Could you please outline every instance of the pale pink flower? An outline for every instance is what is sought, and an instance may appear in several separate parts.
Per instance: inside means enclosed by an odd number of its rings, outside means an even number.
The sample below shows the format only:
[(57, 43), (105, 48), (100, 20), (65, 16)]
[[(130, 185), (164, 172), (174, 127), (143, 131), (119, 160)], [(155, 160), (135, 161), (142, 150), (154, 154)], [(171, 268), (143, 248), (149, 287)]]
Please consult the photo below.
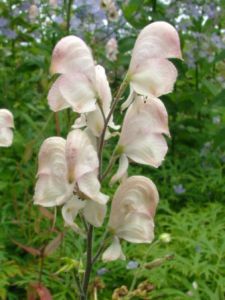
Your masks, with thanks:
[(8, 110), (6, 109), (0, 109), (0, 147), (7, 147), (11, 146), (13, 139), (13, 135), (12, 128), (14, 128), (14, 121), (12, 113)]
[(175, 28), (167, 22), (154, 22), (144, 28), (140, 33), (136, 41), (132, 54), (128, 75), (131, 87), (139, 94), (148, 96), (151, 95), (158, 97), (171, 92), (177, 77), (177, 71), (175, 67), (167, 58), (177, 58), (181, 59), (180, 43), (178, 34)]
[(109, 223), (109, 228), (116, 238), (113, 243), (106, 251), (103, 255), (103, 260), (114, 260), (123, 257), (121, 249), (120, 251), (119, 239), (123, 239), (132, 243), (151, 243), (154, 237), (154, 221), (153, 221), (157, 205), (159, 201), (159, 197), (157, 189), (154, 183), (149, 179), (143, 176), (132, 176), (123, 181), (117, 190), (112, 201)]
[(53, 51), (50, 70), (52, 74), (58, 73), (61, 74), (52, 86), (48, 95), (48, 101), (50, 108), (54, 111), (58, 111), (70, 107), (76, 112), (81, 113), (92, 111), (96, 109), (96, 103), (98, 96), (96, 89), (95, 67), (93, 58), (89, 47), (79, 38), (75, 36), (68, 36), (61, 39), (56, 45)]
[(50, 207), (63, 204), (72, 197), (74, 188), (74, 184), (69, 183), (67, 178), (68, 174), (65, 153), (66, 140), (60, 137), (50, 137), (44, 141), (40, 149), (38, 159), (38, 170), (37, 175), (38, 179), (35, 187), (34, 202), (36, 204), (47, 207)]
[(148, 165), (158, 168), (160, 166), (167, 152), (167, 144), (163, 134), (170, 136), (168, 125), (168, 117), (166, 109), (160, 99), (153, 97), (146, 98), (142, 96), (136, 96), (135, 100), (128, 109), (125, 115), (117, 148), (117, 153), (121, 156), (120, 158), (119, 169), (112, 179), (112, 183), (125, 175), (128, 167), (128, 159), (137, 163)]
[(118, 52), (119, 54), (118, 48), (118, 44), (116, 39), (114, 38), (110, 38), (112, 39), (109, 39), (106, 45), (106, 57), (109, 58), (107, 59), (111, 61), (115, 61), (117, 60)]
[[(75, 122), (73, 126), (74, 129), (79, 128), (86, 127), (86, 126), (90, 129), (94, 136), (100, 137), (104, 126), (104, 119), (100, 107), (100, 105), (104, 114), (105, 118), (108, 116), (110, 109), (112, 98), (111, 92), (104, 68), (99, 65), (95, 66), (96, 84), (96, 89), (98, 96), (98, 102), (95, 110), (81, 115)], [(113, 116), (110, 121), (108, 126), (113, 129), (118, 130), (120, 126), (116, 126), (113, 121)], [(106, 137), (111, 137), (109, 132), (107, 129)]]
[(90, 80), (93, 79), (94, 73), (94, 62), (90, 48), (86, 44), (83, 40), (76, 36), (69, 35), (63, 38), (57, 43), (53, 50), (50, 71), (52, 74), (59, 73), (57, 74), (80, 73), (85, 74)]
[[(76, 216), (81, 209), (84, 216), (89, 222), (95, 226), (100, 226), (104, 218), (106, 209), (105, 205), (109, 197), (99, 191), (101, 187), (97, 177), (99, 164), (96, 150), (92, 144), (87, 134), (78, 129), (70, 132), (66, 140), (60, 137), (52, 137), (45, 140), (41, 147), (38, 162), (38, 178), (35, 189), (34, 202), (36, 204), (48, 207), (65, 204), (63, 211), (63, 215), (68, 226), (72, 221)], [(93, 214), (89, 213), (93, 210)], [(76, 224), (72, 227), (76, 228)]]

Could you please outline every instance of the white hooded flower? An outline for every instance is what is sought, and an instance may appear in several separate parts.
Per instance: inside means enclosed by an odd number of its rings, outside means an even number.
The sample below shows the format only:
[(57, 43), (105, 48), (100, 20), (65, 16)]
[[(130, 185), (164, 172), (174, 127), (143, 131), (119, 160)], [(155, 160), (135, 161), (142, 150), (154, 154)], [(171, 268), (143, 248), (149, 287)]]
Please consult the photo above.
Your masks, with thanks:
[[(66, 140), (60, 137), (52, 137), (45, 140), (41, 147), (39, 155), (38, 178), (35, 189), (34, 202), (36, 204), (48, 207), (65, 204), (63, 211), (63, 215), (67, 225), (71, 225), (78, 212), (81, 210), (86, 220), (95, 226), (100, 226), (104, 220), (106, 209), (105, 205), (109, 197), (99, 191), (101, 187), (97, 176), (99, 163), (97, 153), (88, 136), (85, 132), (78, 129), (70, 132)], [(73, 226), (75, 230), (76, 225)]]
[(153, 97), (146, 98), (142, 96), (136, 96), (135, 101), (131, 104), (126, 113), (123, 123), (120, 137), (117, 148), (117, 151), (120, 155), (120, 160), (118, 172), (116, 173), (112, 179), (113, 182), (123, 177), (127, 170), (128, 166), (128, 159), (137, 163), (148, 165), (158, 168), (160, 166), (167, 152), (167, 144), (163, 134), (170, 136), (168, 125), (168, 117), (166, 109), (160, 99)]
[[(153, 182), (149, 179), (143, 176), (133, 176), (123, 181), (117, 190), (112, 201), (109, 223), (109, 227), (111, 231), (117, 238), (113, 243), (113, 245), (109, 247), (103, 255), (103, 260), (114, 260), (122, 257), (118, 244), (118, 239), (123, 239), (132, 243), (150, 243), (154, 237), (154, 222), (153, 220), (159, 199), (158, 192)], [(115, 246), (117, 250), (114, 252)]]
[(147, 96), (153, 96), (157, 97), (171, 92), (177, 77), (177, 71), (175, 67), (168, 59), (171, 58), (182, 58), (180, 48), (180, 43), (178, 34), (175, 28), (167, 22), (154, 22), (144, 28), (140, 33), (135, 43), (128, 72), (128, 76), (130, 80), (130, 85), (133, 90), (139, 94)]

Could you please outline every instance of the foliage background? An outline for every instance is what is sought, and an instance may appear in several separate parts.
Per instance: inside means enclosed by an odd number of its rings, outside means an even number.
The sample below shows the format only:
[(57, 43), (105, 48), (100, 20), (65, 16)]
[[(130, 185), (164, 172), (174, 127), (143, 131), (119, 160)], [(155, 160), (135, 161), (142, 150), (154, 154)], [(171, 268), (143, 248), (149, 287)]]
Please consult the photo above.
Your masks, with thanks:
[[(134, 274), (137, 278), (137, 284), (147, 279), (155, 287), (146, 299), (186, 299), (221, 300), (225, 299), (225, 270), (224, 209), (225, 117), (225, 38), (225, 2), (221, 0), (210, 1), (206, 0), (181, 1), (133, 0), (116, 2), (118, 17), (113, 21), (97, 0), (71, 1), (73, 0), (56, 1), (57, 6), (52, 5), (53, 1), (35, 1), (1, 0), (0, 8), (0, 107), (10, 109), (15, 117), (15, 139), (12, 147), (7, 149), (0, 148), (0, 212), (1, 220), (0, 243), (0, 299), (26, 299), (27, 287), (40, 276), (40, 259), (20, 247), (18, 243), (37, 249), (53, 240), (64, 229), (59, 212), (56, 225), (57, 231), (52, 230), (52, 214), (33, 206), (32, 200), (37, 164), (37, 155), (40, 145), (45, 138), (56, 134), (54, 114), (49, 110), (46, 98), (49, 87), (53, 81), (48, 72), (52, 49), (59, 39), (68, 34), (75, 34), (82, 37), (92, 49), (96, 61), (105, 66), (112, 88), (117, 89), (129, 64), (130, 54), (136, 37), (141, 28), (153, 21), (160, 20), (168, 21), (178, 29), (182, 44), (184, 61), (175, 63), (179, 71), (179, 76), (174, 93), (162, 97), (170, 117), (170, 126), (172, 138), (169, 142), (169, 152), (163, 165), (157, 170), (138, 165), (130, 167), (129, 174), (143, 174), (153, 179), (159, 190), (161, 199), (156, 219), (156, 242), (150, 246), (123, 245), (128, 261), (105, 264), (99, 262), (94, 270), (93, 279), (97, 276), (106, 285), (99, 290), (99, 299), (110, 299), (114, 289), (123, 285), (131, 286)], [(76, 287), (74, 277), (77, 272), (79, 257), (83, 258), (81, 240), (71, 232), (67, 230), (62, 245), (44, 260), (42, 282), (51, 292), (54, 299), (76, 299)], [(110, 37), (115, 37), (119, 45), (119, 52), (116, 62), (111, 62), (106, 58), (105, 46)], [(76, 116), (62, 111), (59, 116), (62, 136), (65, 136)], [(172, 253), (173, 259), (165, 262), (162, 266), (150, 270), (140, 267), (145, 263)], [(172, 239), (168, 245), (159, 241), (160, 233), (170, 233)], [(34, 20), (28, 17), (31, 4), (37, 5), (39, 12)], [(109, 158), (115, 139), (107, 145), (105, 164)], [(133, 270), (126, 264), (130, 261), (138, 261), (139, 267)], [(118, 108), (115, 118), (120, 123), (122, 118)], [(96, 232), (96, 241), (101, 233)], [(78, 272), (83, 272), (81, 263)]]

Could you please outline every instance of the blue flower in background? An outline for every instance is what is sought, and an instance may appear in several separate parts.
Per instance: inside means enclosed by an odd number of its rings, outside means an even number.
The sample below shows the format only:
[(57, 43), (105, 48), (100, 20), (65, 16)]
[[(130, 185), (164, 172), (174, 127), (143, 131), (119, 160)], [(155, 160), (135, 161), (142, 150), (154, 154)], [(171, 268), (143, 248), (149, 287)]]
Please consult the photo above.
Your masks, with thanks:
[(97, 275), (102, 276), (109, 272), (109, 270), (108, 269), (103, 267), (103, 268), (98, 269), (97, 271)]
[(175, 193), (178, 195), (182, 194), (186, 192), (186, 190), (183, 186), (182, 184), (177, 184), (179, 185), (174, 185), (173, 188)]
[(5, 17), (0, 17), (0, 28), (7, 26), (9, 22), (8, 19), (4, 18)]
[(15, 39), (17, 37), (17, 33), (14, 31), (8, 28), (3, 28), (0, 32), (0, 33), (6, 37), (11, 40)]
[(126, 267), (127, 270), (130, 270), (137, 269), (139, 265), (140, 264), (136, 261), (129, 261)]

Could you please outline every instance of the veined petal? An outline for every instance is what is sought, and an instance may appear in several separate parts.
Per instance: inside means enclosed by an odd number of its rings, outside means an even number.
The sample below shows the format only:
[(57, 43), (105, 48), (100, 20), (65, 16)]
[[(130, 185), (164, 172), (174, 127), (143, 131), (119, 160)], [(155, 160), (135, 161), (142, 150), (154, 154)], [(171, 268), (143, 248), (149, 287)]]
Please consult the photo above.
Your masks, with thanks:
[(124, 120), (120, 137), (118, 144), (123, 149), (123, 153), (136, 162), (146, 164), (157, 167), (161, 164), (168, 149), (166, 141), (162, 134), (165, 134), (169, 136), (168, 117), (166, 109), (161, 100), (154, 97), (145, 98), (141, 96), (136, 97), (135, 101), (131, 104), (126, 113)]
[(124, 154), (122, 154), (119, 161), (119, 165), (118, 169), (116, 173), (111, 179), (110, 183), (112, 184), (119, 180), (125, 176), (127, 172), (129, 164), (127, 156)]
[(131, 144), (127, 145), (125, 152), (128, 157), (133, 161), (137, 163), (149, 165), (158, 168), (162, 163), (168, 150), (167, 142), (166, 141), (163, 135), (159, 134), (149, 134), (151, 135), (145, 137), (144, 139), (138, 138)]
[(77, 130), (73, 130), (68, 134), (66, 142), (66, 159), (68, 170), (68, 176), (69, 182), (78, 181), (84, 174), (95, 171), (97, 170), (99, 165), (97, 153), (86, 132), (79, 129), (75, 129)]
[(73, 190), (73, 185), (69, 185), (67, 181), (59, 176), (45, 174), (41, 174), (38, 178), (36, 183), (34, 197), (34, 204), (40, 205), (46, 207), (51, 207), (60, 205), (64, 203), (72, 196)]
[(90, 173), (86, 173), (77, 181), (78, 185), (80, 191), (88, 197), (88, 198), (93, 200), (102, 205), (106, 204), (109, 198), (108, 196), (100, 192), (100, 190), (101, 186), (97, 177), (97, 172), (88, 172)]
[(175, 67), (171, 62), (166, 59), (150, 59), (144, 62), (146, 63), (140, 65), (131, 76), (131, 80), (130, 83), (135, 92), (142, 95), (150, 96), (152, 95), (158, 97), (165, 94), (172, 92), (175, 83), (177, 78), (177, 71)]
[(38, 158), (38, 177), (37, 182), (35, 187), (34, 202), (36, 204), (48, 207), (53, 206), (60, 205), (67, 201), (71, 196), (73, 192), (74, 184), (69, 184), (67, 177), (67, 167), (65, 157), (65, 148), (66, 142), (63, 138), (59, 137), (52, 137), (45, 140), (41, 146)]
[(65, 150), (66, 140), (60, 137), (50, 137), (45, 140), (42, 144), (39, 152), (38, 159), (38, 175), (42, 174), (58, 176), (62, 178), (66, 178), (67, 170), (66, 162), (65, 157)]
[(132, 176), (123, 181), (117, 190), (112, 201), (112, 205), (110, 215), (109, 224), (109, 228), (119, 237), (131, 242), (138, 243), (145, 242), (151, 242), (153, 238), (153, 232), (154, 226), (153, 219), (159, 199), (158, 192), (153, 182), (149, 179), (143, 176)]
[(151, 243), (154, 238), (154, 223), (152, 219), (147, 214), (143, 213), (138, 213), (134, 212), (136, 213), (131, 213), (126, 215), (124, 221), (124, 223), (119, 227), (117, 229), (116, 233), (118, 237), (132, 243)]
[(91, 224), (96, 227), (100, 227), (103, 223), (106, 213), (107, 207), (106, 209), (106, 205), (103, 205), (91, 200), (87, 200), (86, 203), (86, 204), (83, 210), (83, 214), (86, 220)]
[(84, 208), (86, 204), (86, 201), (82, 201), (80, 200), (75, 196), (73, 196), (70, 200), (66, 202), (62, 209), (62, 215), (65, 222), (65, 225), (70, 227), (75, 231), (79, 233), (82, 233), (81, 229), (79, 227), (74, 221), (78, 214), (80, 210)]
[(89, 78), (94, 78), (94, 63), (91, 52), (89, 48), (81, 38), (74, 36), (68, 36), (61, 39), (56, 45), (53, 51), (50, 71), (52, 74), (59, 73), (63, 74), (70, 73), (77, 73), (75, 72), (83, 73), (89, 76)]
[(119, 239), (116, 237), (114, 237), (112, 244), (107, 248), (103, 254), (102, 259), (104, 262), (113, 261), (118, 259), (125, 260), (125, 255), (123, 253), (120, 243)]
[(84, 113), (92, 111), (96, 109), (96, 96), (93, 84), (91, 82), (87, 77), (81, 73), (76, 73), (71, 75), (67, 75), (69, 74), (61, 75), (56, 81), (57, 85), (60, 92), (63, 98), (70, 105), (74, 111), (80, 113)]
[(161, 22), (155, 22), (150, 24), (143, 29), (140, 33), (135, 43), (133, 51), (130, 66), (131, 73), (139, 66), (144, 64), (149, 59), (156, 58), (182, 58), (180, 47), (179, 35), (174, 27), (168, 23), (160, 21)]
[(65, 109), (71, 106), (64, 98), (61, 93), (59, 87), (60, 79), (58, 78), (53, 84), (50, 89), (48, 95), (47, 100), (48, 98), (48, 103), (51, 110), (55, 112)]

